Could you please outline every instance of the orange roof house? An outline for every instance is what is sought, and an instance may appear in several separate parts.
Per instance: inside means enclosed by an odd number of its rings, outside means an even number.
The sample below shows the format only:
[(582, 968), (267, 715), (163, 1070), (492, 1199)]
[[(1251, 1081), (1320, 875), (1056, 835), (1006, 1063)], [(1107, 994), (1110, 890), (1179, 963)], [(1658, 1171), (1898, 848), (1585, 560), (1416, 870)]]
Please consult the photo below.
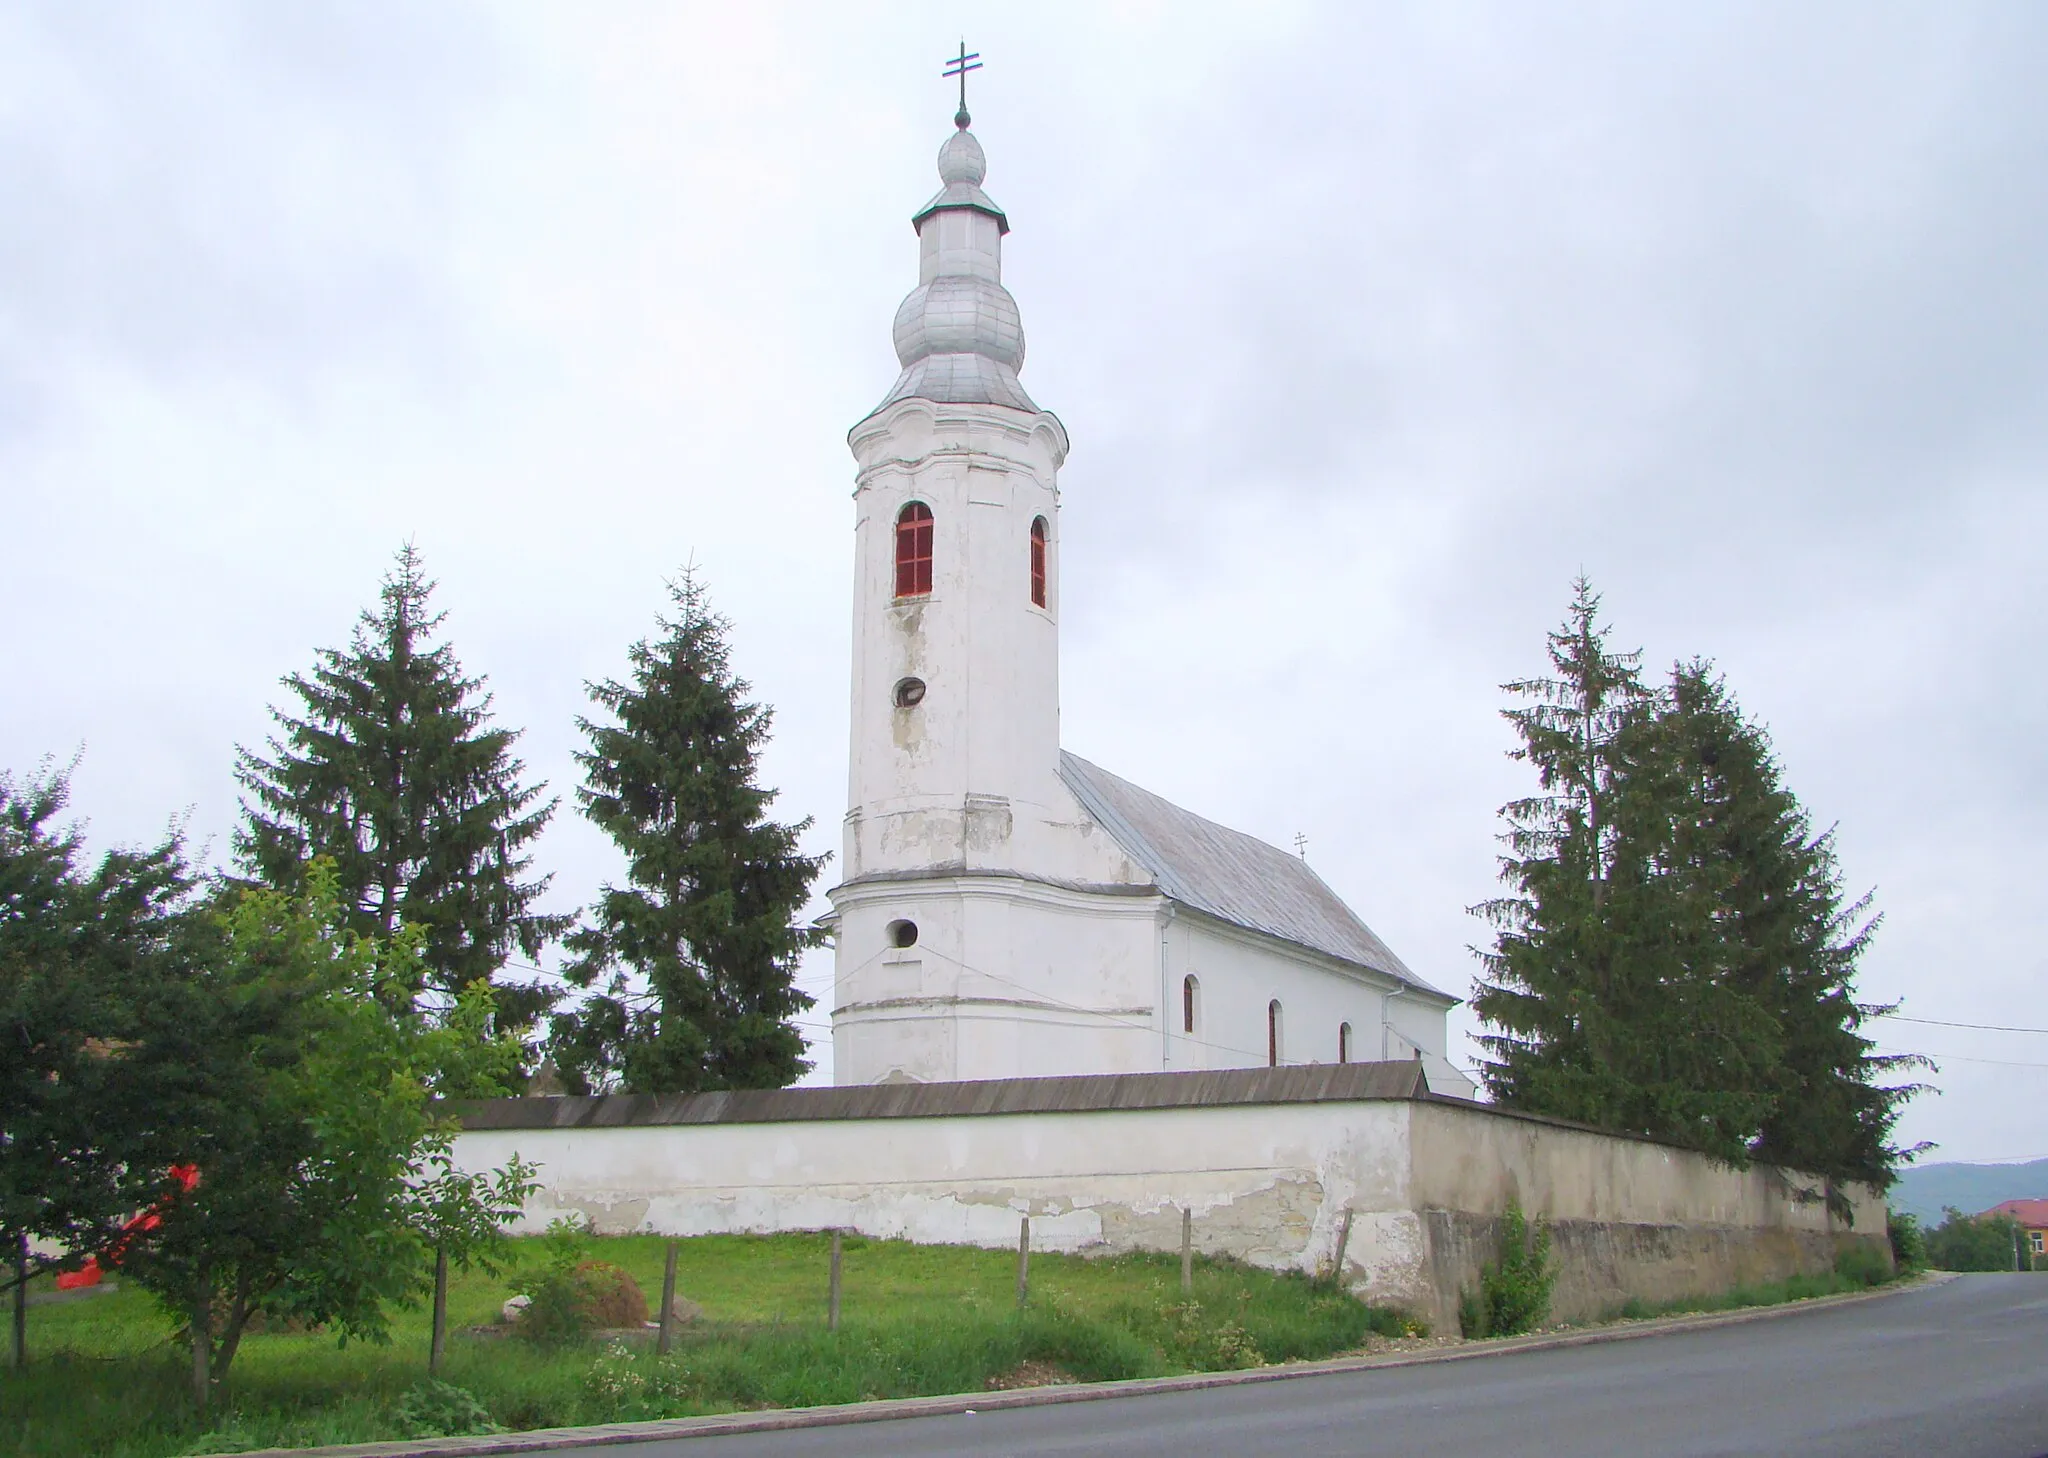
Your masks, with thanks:
[(2012, 1199), (2003, 1202), (1984, 1212), (1984, 1216), (2002, 1216), (2013, 1219), (2026, 1234), (2032, 1255), (2038, 1257), (2048, 1252), (2048, 1199)]

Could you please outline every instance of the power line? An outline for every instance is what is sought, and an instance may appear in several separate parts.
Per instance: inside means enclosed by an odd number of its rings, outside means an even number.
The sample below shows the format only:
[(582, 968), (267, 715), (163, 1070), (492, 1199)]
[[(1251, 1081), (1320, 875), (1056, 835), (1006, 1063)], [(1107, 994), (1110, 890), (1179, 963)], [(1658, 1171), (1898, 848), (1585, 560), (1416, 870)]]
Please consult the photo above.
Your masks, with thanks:
[(1874, 1018), (1926, 1025), (1974, 1030), (2048, 1035), (2048, 1028), (2037, 1028), (1952, 1021), (1915, 1017), (1894, 1013), (1871, 1014)]
[(1919, 1052), (1878, 1047), (1877, 1051), (1888, 1056), (1899, 1056), (1924, 1058), (1937, 1062), (1961, 1061), (2002, 1067), (2048, 1069), (2048, 1063), (1988, 1059), (1956, 1054)]

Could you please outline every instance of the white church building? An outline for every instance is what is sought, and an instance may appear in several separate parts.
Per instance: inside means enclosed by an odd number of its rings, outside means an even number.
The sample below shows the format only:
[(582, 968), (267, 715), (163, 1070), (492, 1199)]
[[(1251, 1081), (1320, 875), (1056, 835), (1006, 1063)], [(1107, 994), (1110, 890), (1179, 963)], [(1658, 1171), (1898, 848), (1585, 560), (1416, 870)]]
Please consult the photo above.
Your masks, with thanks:
[(851, 778), (843, 882), (830, 892), (837, 958), (833, 1018), (836, 1087), (491, 1099), (464, 1104), (452, 1158), (471, 1173), (527, 1158), (539, 1181), (515, 1228), (533, 1234), (568, 1216), (606, 1233), (700, 1234), (848, 1230), (873, 1238), (1089, 1253), (1190, 1251), (1336, 1279), (1359, 1296), (1450, 1331), (1518, 1209), (1551, 1222), (1557, 1263), (1552, 1318), (1591, 1319), (1631, 1299), (1656, 1301), (1829, 1270), (1848, 1245), (1889, 1261), (1882, 1197), (1857, 1187), (1853, 1225), (1841, 1226), (1818, 1178), (1760, 1165), (1737, 1171), (1694, 1152), (1470, 1101), (1471, 1086), (1445, 1058), (1449, 996), (1416, 977), (1301, 859), (1182, 809), (1058, 747), (1059, 471), (1069, 446), (1063, 426), (1019, 385), (1024, 337), (999, 271), (1005, 216), (981, 190), (985, 164), (963, 111), (940, 155), (941, 190), (917, 215), (920, 279), (895, 319), (901, 375), (880, 406), (850, 432), (858, 465)]
[(894, 345), (903, 371), (879, 406), (849, 432), (857, 471), (850, 782), (841, 881), (830, 893), (836, 961), (832, 1017), (835, 1082), (850, 1086), (1419, 1059), (1430, 1091), (1470, 1097), (1474, 1085), (1447, 1060), (1446, 1013), (1458, 1000), (1415, 975), (1301, 858), (1200, 817), (1059, 747), (1060, 472), (1070, 444), (1060, 419), (1032, 401), (1019, 380), (1025, 346), (1018, 307), (1000, 279), (1006, 216), (982, 189), (986, 162), (963, 109), (937, 160), (942, 187), (915, 215), (919, 281), (895, 314)]
[(1853, 1225), (1839, 1225), (1820, 1179), (1761, 1165), (1737, 1171), (1694, 1152), (1468, 1101), (1471, 1086), (1445, 1058), (1448, 995), (1416, 977), (1300, 858), (1182, 809), (1059, 748), (1059, 470), (1069, 446), (1063, 426), (1019, 385), (1024, 336), (999, 270), (1005, 215), (981, 190), (985, 162), (963, 110), (940, 156), (941, 190), (917, 215), (920, 279), (895, 319), (901, 375), (880, 406), (850, 432), (858, 468), (851, 778), (843, 882), (830, 892), (837, 961), (832, 1016), (837, 1087), (487, 1100), (462, 1105), (457, 1167), (480, 1173), (522, 1156), (539, 1171), (517, 1229), (534, 1233), (567, 1216), (607, 1233), (701, 1234), (849, 1230), (874, 1238), (1096, 1253), (1186, 1250), (1316, 1274), (1448, 1333), (1518, 1208), (1552, 1223), (1557, 1261), (1552, 1317), (1590, 1319), (1632, 1299), (1659, 1301), (1830, 1269), (1848, 1244), (1889, 1261), (1882, 1197), (1858, 1187)]

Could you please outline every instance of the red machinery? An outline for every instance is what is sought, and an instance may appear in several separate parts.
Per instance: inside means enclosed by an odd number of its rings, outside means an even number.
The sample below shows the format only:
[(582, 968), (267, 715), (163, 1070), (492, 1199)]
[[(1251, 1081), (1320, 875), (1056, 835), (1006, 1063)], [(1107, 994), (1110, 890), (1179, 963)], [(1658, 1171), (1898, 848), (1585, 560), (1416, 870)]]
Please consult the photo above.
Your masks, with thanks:
[[(196, 1186), (199, 1177), (197, 1167), (191, 1164), (170, 1167), (167, 1174), (178, 1186), (177, 1191), (169, 1192), (150, 1207), (125, 1223), (121, 1234), (106, 1253), (106, 1265), (117, 1267), (130, 1241), (138, 1234), (155, 1229), (162, 1224), (162, 1213), (178, 1193), (187, 1192)], [(102, 1265), (98, 1257), (90, 1257), (78, 1270), (60, 1273), (54, 1282), (58, 1290), (80, 1289), (97, 1285), (103, 1277)]]

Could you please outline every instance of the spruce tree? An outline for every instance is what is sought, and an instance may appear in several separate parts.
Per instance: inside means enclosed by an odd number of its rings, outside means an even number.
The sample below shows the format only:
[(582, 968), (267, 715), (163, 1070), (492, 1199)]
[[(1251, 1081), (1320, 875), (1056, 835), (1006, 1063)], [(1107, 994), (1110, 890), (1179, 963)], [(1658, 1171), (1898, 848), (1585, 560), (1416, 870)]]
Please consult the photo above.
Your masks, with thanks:
[(1628, 1099), (1618, 1054), (1632, 1035), (1604, 909), (1613, 882), (1618, 739), (1645, 699), (1637, 654), (1611, 652), (1599, 616), (1600, 599), (1582, 576), (1566, 623), (1547, 637), (1553, 676), (1511, 681), (1503, 690), (1524, 702), (1503, 711), (1522, 742), (1510, 754), (1535, 769), (1539, 793), (1505, 805), (1501, 876), (1513, 892), (1473, 908), (1497, 929), (1494, 950), (1480, 954), (1487, 974), (1473, 1003), (1481, 1018), (1501, 1031), (1480, 1040), (1493, 1058), (1482, 1071), (1491, 1096), (1503, 1104), (1594, 1122), (1611, 1122)]
[(69, 797), (69, 771), (46, 767), (24, 781), (0, 772), (0, 1244), (11, 1257), (21, 1236), (55, 1242), (63, 1248), (62, 1264), (75, 1265), (113, 1244), (123, 1221), (161, 1194), (168, 1131), (189, 1122), (185, 1068), (153, 1054), (166, 1032), (190, 1025), (196, 886), (177, 830), (151, 850), (115, 849), (88, 864), (80, 829), (57, 822)]
[(351, 931), (387, 941), (403, 923), (423, 935), (424, 992), (443, 1003), (474, 982), (493, 982), (499, 1028), (526, 1029), (554, 1000), (551, 990), (498, 978), (515, 947), (531, 961), (571, 920), (534, 909), (550, 878), (532, 875), (527, 848), (547, 824), (556, 802), (540, 799), (545, 785), (523, 785), (524, 765), (511, 754), (519, 732), (495, 726), (483, 680), (465, 676), (449, 642), (434, 642), (443, 622), (417, 551), (407, 542), (382, 584), (376, 610), (363, 612), (347, 650), (320, 650), (312, 673), (285, 678), (298, 712), (270, 711), (279, 731), (269, 742), (269, 757), (238, 749), (237, 777), (248, 793), (235, 849), (246, 871), (269, 886), (296, 890), (316, 856), (330, 859)]
[(1549, 636), (1555, 677), (1510, 683), (1506, 690), (1529, 702), (1505, 711), (1522, 741), (1513, 755), (1536, 768), (1541, 794), (1506, 806), (1502, 875), (1512, 893), (1475, 908), (1497, 931), (1473, 1006), (1496, 1031), (1481, 1040), (1493, 1058), (1484, 1072), (1491, 1094), (1504, 1104), (1678, 1142), (1739, 1165), (1755, 1157), (1840, 1180), (1886, 1184), (1901, 1153), (1886, 1142), (1912, 1086), (1883, 1086), (1879, 1080), (1911, 1061), (1879, 1056), (1859, 1030), (1863, 1019), (1886, 1010), (1854, 1002), (1852, 975), (1874, 928), (1867, 901), (1845, 902), (1829, 834), (1817, 835), (1782, 779), (1764, 730), (1746, 719), (1723, 683), (1703, 661), (1675, 665), (1667, 686), (1646, 687), (1633, 654), (1610, 653), (1590, 586), (1581, 578), (1566, 625)]
[(812, 822), (778, 823), (766, 817), (776, 793), (757, 784), (758, 755), (769, 736), (773, 713), (747, 697), (751, 687), (731, 671), (727, 620), (716, 614), (692, 569), (670, 586), (674, 616), (657, 619), (664, 637), (633, 645), (630, 681), (593, 684), (588, 691), (610, 722), (578, 721), (591, 746), (578, 756), (587, 778), (577, 795), (584, 813), (616, 842), (628, 861), (625, 886), (605, 886), (590, 921), (566, 940), (576, 959), (564, 970), (584, 988), (607, 981), (582, 1007), (555, 1016), (550, 1056), (566, 1087), (578, 1092), (615, 1086), (639, 1093), (784, 1086), (806, 1071), (802, 1037), (790, 1020), (813, 1002), (794, 985), (801, 953), (821, 942), (821, 933), (796, 921), (825, 858), (799, 855), (797, 840)]
[(1599, 619), (1599, 598), (1581, 577), (1565, 624), (1548, 637), (1554, 675), (1505, 685), (1524, 704), (1503, 711), (1523, 742), (1511, 754), (1536, 769), (1540, 794), (1507, 805), (1502, 876), (1514, 893), (1476, 907), (1497, 929), (1474, 1007), (1497, 1031), (1480, 1040), (1493, 1059), (1482, 1072), (1493, 1097), (1502, 1104), (1678, 1142), (1741, 1163), (1766, 1104), (1758, 1072), (1775, 1054), (1775, 1027), (1758, 1002), (1727, 976), (1714, 898), (1699, 883), (1669, 873), (1685, 850), (1673, 840), (1683, 829), (1679, 785), (1660, 749), (1659, 696), (1641, 681), (1638, 653), (1613, 653)]
[(1694, 896), (1711, 903), (1728, 981), (1769, 1015), (1775, 1031), (1775, 1056), (1757, 1070), (1757, 1083), (1766, 1100), (1750, 1147), (1755, 1158), (1843, 1180), (1888, 1185), (1903, 1154), (1888, 1142), (1904, 1103), (1917, 1089), (1882, 1082), (1918, 1060), (1877, 1054), (1861, 1030), (1864, 1020), (1891, 1008), (1858, 1004), (1852, 987), (1857, 964), (1878, 925), (1867, 896), (1850, 902), (1843, 891), (1831, 832), (1815, 833), (1805, 809), (1785, 785), (1765, 728), (1748, 719), (1709, 662), (1676, 664), (1658, 718), (1655, 754), (1681, 790), (1670, 807), (1677, 853), (1669, 870)]

